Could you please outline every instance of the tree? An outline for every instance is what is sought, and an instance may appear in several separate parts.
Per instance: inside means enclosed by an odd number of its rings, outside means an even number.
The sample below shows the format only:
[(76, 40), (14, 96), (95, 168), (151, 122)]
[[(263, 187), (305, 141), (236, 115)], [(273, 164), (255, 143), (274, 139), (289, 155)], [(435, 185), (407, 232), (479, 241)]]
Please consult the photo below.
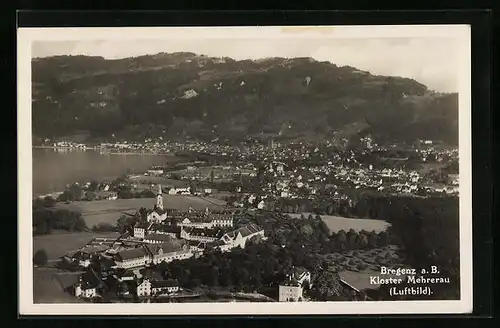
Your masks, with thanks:
[(33, 204), (33, 210), (42, 209), (45, 207), (45, 203), (43, 199), (39, 198), (36, 198)]
[(338, 231), (336, 240), (337, 244), (340, 249), (344, 249), (346, 248), (347, 240), (347, 235), (345, 231), (345, 230), (341, 229), (343, 230)]
[(57, 202), (54, 198), (50, 196), (46, 196), (43, 201), (44, 206), (47, 207), (53, 207), (55, 206)]
[(75, 184), (70, 185), (70, 186), (67, 191), (68, 191), (70, 198), (70, 200), (78, 201), (82, 199), (82, 189), (80, 185), (75, 183)]
[(354, 229), (350, 229), (347, 234), (347, 242), (348, 246), (352, 248), (356, 246), (357, 244), (358, 238), (358, 234)]
[(35, 265), (44, 265), (47, 263), (48, 259), (48, 257), (46, 252), (44, 249), (40, 249), (42, 250), (39, 250), (35, 253), (34, 258), (33, 260)]
[(366, 248), (368, 245), (368, 239), (366, 234), (359, 234), (358, 237), (357, 244), (362, 248)]
[(92, 180), (94, 181), (91, 181), (90, 186), (89, 184), (88, 190), (94, 192), (98, 190), (99, 186), (99, 182), (95, 181), (97, 180)]
[(385, 231), (380, 231), (378, 235), (378, 243), (376, 243), (380, 246), (387, 246), (389, 243), (389, 237), (387, 232)]
[(305, 235), (308, 236), (312, 235), (314, 231), (310, 224), (302, 224), (300, 228), (300, 232)]
[(378, 236), (374, 230), (373, 230), (369, 233), (368, 238), (368, 245), (372, 248), (373, 248), (377, 247), (378, 243)]

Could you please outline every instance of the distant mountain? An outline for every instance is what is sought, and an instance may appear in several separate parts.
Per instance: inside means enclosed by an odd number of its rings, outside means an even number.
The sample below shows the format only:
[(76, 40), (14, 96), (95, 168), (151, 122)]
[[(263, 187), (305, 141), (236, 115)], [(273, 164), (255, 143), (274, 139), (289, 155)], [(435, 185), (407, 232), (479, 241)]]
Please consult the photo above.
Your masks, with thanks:
[(319, 62), (309, 58), (272, 58), (236, 61), (230, 58), (213, 58), (191, 53), (180, 52), (114, 60), (107, 60), (101, 57), (77, 56), (61, 56), (45, 58), (34, 58), (32, 62), (33, 134), (40, 138), (54, 138), (82, 133), (95, 137), (107, 137), (142, 138), (147, 135), (161, 134), (168, 137), (185, 136), (204, 138), (225, 137), (238, 138), (250, 135), (277, 138), (322, 138), (336, 135), (347, 137), (369, 135), (380, 141), (413, 141), (417, 139), (432, 139), (454, 144), (458, 143), (458, 94), (441, 94), (430, 91), (424, 85), (408, 78), (379, 76), (347, 66), (340, 67), (328, 62)]

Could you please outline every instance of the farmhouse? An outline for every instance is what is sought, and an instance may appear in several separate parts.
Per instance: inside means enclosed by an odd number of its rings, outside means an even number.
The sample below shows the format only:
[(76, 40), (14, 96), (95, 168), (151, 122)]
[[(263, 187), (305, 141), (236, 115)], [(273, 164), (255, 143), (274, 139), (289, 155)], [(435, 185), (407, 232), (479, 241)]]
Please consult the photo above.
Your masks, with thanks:
[(293, 267), (287, 275), (289, 281), (290, 280), (295, 279), (300, 285), (304, 285), (306, 281), (310, 286), (311, 282), (311, 275), (309, 271), (302, 267)]
[(116, 192), (112, 191), (99, 191), (95, 193), (95, 196), (97, 200), (114, 200), (118, 199), (118, 196)]
[(93, 256), (101, 254), (110, 248), (107, 246), (104, 245), (100, 246), (96, 246), (84, 247), (80, 249), (75, 252), (66, 254), (64, 257), (65, 260), (70, 263), (74, 263), (81, 267), (89, 267)]
[(87, 272), (79, 277), (79, 281), (75, 284), (74, 288), (75, 296), (82, 298), (92, 298), (98, 296), (98, 288), (102, 285), (100, 281), (93, 272)]
[(213, 242), (207, 244), (207, 247), (212, 247), (212, 248), (220, 250), (222, 252), (226, 252), (231, 250), (232, 248), (232, 244), (227, 244), (222, 240), (217, 240)]

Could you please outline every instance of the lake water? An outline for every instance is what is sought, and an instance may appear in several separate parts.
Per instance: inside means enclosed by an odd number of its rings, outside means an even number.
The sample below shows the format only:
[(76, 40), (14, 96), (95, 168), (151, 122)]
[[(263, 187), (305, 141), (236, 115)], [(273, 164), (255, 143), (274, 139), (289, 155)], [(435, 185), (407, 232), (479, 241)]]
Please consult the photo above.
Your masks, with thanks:
[(85, 151), (76, 151), (59, 152), (53, 149), (45, 149), (33, 148), (33, 193), (36, 195), (49, 193), (63, 190), (66, 185), (75, 182), (85, 182), (93, 180), (110, 179), (123, 174), (130, 173), (142, 174), (152, 165), (161, 165), (173, 160), (175, 156), (163, 155), (119, 154), (103, 154), (98, 151), (89, 150)]

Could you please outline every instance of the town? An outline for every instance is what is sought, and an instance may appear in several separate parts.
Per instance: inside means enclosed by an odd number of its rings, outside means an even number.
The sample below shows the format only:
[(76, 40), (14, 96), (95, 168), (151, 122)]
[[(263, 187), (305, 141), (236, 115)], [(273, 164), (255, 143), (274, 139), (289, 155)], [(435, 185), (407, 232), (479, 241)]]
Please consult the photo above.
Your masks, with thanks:
[[(34, 202), (65, 204), (109, 201), (118, 203), (122, 200), (144, 198), (151, 205), (116, 215), (117, 225), (101, 223), (88, 228), (95, 232), (118, 231), (118, 237), (97, 237), (62, 256), (55, 265), (59, 270), (82, 273), (60, 281), (61, 288), (80, 299), (103, 302), (186, 302), (195, 300), (238, 299), (257, 301), (309, 301), (331, 299), (331, 295), (325, 298), (321, 281), (338, 280), (333, 299), (364, 300), (377, 298), (366, 294), (349, 272), (360, 272), (370, 268), (374, 271), (387, 264), (402, 264), (395, 247), (389, 243), (386, 229), (375, 230), (363, 225), (365, 219), (384, 220), (372, 207), (370, 197), (422, 199), (449, 198), (456, 199), (458, 192), (458, 152), (430, 141), (420, 141), (411, 147), (398, 145), (379, 146), (369, 138), (361, 138), (356, 146), (340, 147), (329, 142), (307, 144), (302, 142), (283, 145), (272, 140), (266, 143), (247, 141), (244, 146), (201, 141), (171, 142), (149, 139), (142, 143), (104, 143), (99, 146), (65, 143), (53, 145), (83, 151), (87, 150), (166, 153), (174, 153), (183, 160), (151, 167), (147, 172), (126, 175), (111, 181), (89, 181), (68, 185), (65, 191), (38, 197)], [(247, 270), (235, 273), (238, 277), (222, 278), (225, 274), (216, 259), (237, 263), (231, 256), (241, 257), (248, 252), (286, 253), (289, 258), (280, 269), (271, 270), (265, 281), (253, 281)], [(319, 252), (328, 253), (333, 249), (346, 261), (327, 257), (293, 260), (294, 254), (288, 254), (296, 247), (307, 247), (309, 252), (319, 245)], [(217, 274), (205, 265), (208, 278), (201, 272), (190, 273), (194, 278), (186, 279), (183, 263), (196, 266), (205, 261), (217, 264)], [(192, 197), (208, 202), (205, 208), (175, 208), (175, 202)], [(351, 219), (345, 229), (328, 228), (342, 221), (335, 219), (326, 227), (323, 219), (331, 216)], [(47, 227), (34, 217), (34, 235), (44, 235)], [(342, 234), (349, 242), (339, 241)], [(333, 271), (324, 267), (330, 267), (335, 263)], [(42, 259), (37, 265), (45, 265)]]

